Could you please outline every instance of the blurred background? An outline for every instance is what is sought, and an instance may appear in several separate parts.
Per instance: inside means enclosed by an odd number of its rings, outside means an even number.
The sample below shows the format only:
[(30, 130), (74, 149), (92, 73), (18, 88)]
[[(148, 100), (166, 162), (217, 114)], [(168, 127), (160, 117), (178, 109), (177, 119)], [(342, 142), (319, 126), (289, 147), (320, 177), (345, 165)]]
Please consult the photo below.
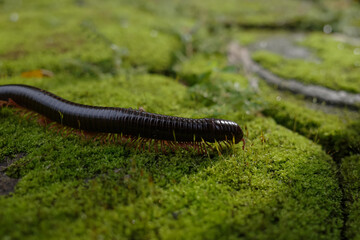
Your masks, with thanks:
[[(265, 0), (243, 1), (229, 0), (225, 1), (211, 0), (204, 2), (199, 0), (167, 1), (163, 0), (111, 1), (79, 0), (51, 1), (42, 1), (0, 0), (1, 19), (0, 60), (0, 75), (9, 77), (34, 69), (42, 68), (54, 71), (66, 71), (80, 75), (88, 74), (93, 75), (114, 74), (127, 69), (134, 69), (167, 74), (182, 74), (179, 64), (196, 54), (224, 53), (227, 43), (231, 40), (236, 40), (242, 44), (251, 46), (253, 50), (265, 50), (255, 55), (255, 59), (273, 68), (278, 66), (269, 63), (269, 58), (289, 56), (319, 62), (325, 52), (336, 51), (336, 58), (352, 58), (347, 61), (355, 68), (359, 67), (358, 57), (360, 52), (357, 38), (360, 34), (360, 24), (359, 5), (356, 1), (345, 0), (275, 0), (270, 2)], [(289, 41), (293, 40), (293, 36), (304, 49), (295, 48), (299, 53), (291, 53), (292, 49), (285, 50), (281, 47), (289, 48)], [(305, 34), (301, 36), (296, 35), (298, 32)], [(355, 49), (348, 49), (355, 45)], [(305, 46), (312, 49), (305, 50)], [(317, 52), (321, 56), (311, 53)], [(332, 34), (331, 38), (325, 35)]]

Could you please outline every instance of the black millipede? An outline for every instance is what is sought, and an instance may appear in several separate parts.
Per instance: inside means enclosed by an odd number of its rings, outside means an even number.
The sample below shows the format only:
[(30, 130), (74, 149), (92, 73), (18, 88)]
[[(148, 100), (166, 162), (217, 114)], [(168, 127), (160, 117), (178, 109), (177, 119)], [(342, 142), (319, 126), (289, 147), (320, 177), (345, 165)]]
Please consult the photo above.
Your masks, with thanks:
[(138, 149), (153, 146), (157, 152), (159, 146), (163, 152), (167, 149), (175, 150), (179, 148), (194, 149), (199, 153), (206, 153), (208, 147), (219, 150), (222, 142), (226, 146), (239, 143), (241, 140), (245, 144), (243, 137), (243, 131), (237, 123), (227, 120), (208, 118), (195, 119), (162, 115), (129, 108), (107, 107), (92, 106), (75, 103), (64, 99), (49, 92), (41, 89), (30, 86), (17, 84), (0, 86), (0, 107), (6, 106), (18, 108), (20, 112), (27, 111), (41, 117), (38, 118), (39, 122), (56, 125), (58, 129), (62, 127), (66, 128), (69, 132), (84, 133), (90, 136), (102, 136), (103, 140), (126, 143)]

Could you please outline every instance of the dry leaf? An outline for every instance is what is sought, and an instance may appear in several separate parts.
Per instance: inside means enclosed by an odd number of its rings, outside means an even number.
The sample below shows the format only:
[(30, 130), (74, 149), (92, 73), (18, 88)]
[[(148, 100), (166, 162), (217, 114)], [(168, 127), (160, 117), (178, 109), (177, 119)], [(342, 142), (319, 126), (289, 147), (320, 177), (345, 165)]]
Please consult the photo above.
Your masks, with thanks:
[(51, 71), (43, 69), (37, 69), (39, 70), (35, 70), (21, 73), (21, 77), (26, 78), (38, 78), (49, 77), (53, 77), (54, 74)]

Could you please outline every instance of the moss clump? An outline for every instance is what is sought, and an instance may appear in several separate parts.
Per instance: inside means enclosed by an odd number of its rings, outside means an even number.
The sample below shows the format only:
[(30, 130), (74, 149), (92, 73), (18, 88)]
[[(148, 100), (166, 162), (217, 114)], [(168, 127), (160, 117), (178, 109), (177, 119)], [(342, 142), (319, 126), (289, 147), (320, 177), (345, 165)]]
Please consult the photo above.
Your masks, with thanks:
[(201, 81), (210, 77), (212, 73), (221, 71), (222, 69), (226, 67), (227, 63), (225, 57), (221, 55), (217, 55), (213, 54), (214, 55), (202, 54), (197, 54), (184, 60), (176, 65), (174, 68), (177, 74), (189, 85), (193, 85)]
[(353, 153), (360, 153), (360, 139), (359, 134), (360, 132), (359, 123), (350, 119), (344, 119), (344, 116), (340, 117), (333, 114), (326, 114), (326, 113), (305, 107), (303, 101), (281, 94), (269, 93), (268, 91), (267, 96), (268, 104), (263, 111), (265, 115), (270, 116), (278, 123), (311, 139), (316, 142), (320, 143), (327, 151), (337, 159), (341, 159), (343, 156), (347, 156)]
[(295, 79), (304, 83), (321, 85), (336, 90), (343, 90), (356, 93), (360, 93), (360, 82), (358, 77), (360, 73), (360, 59), (359, 61), (360, 50), (359, 46), (354, 46), (337, 41), (328, 35), (315, 34), (311, 34), (302, 44), (309, 47), (315, 51), (321, 62), (315, 63), (302, 60), (288, 59), (276, 54), (265, 51), (258, 51), (253, 54), (253, 58), (263, 66), (278, 75), (286, 79)]
[(213, 55), (197, 54), (192, 57), (179, 63), (175, 68), (180, 77), (181, 80), (190, 86), (188, 90), (192, 100), (196, 102), (198, 106), (198, 113), (202, 113), (208, 117), (221, 118), (229, 117), (227, 113), (237, 112), (238, 116), (243, 115), (243, 120), (253, 118), (252, 113), (258, 111), (261, 106), (262, 99), (249, 87), (247, 79), (239, 73), (236, 68), (226, 65), (225, 58), (218, 55)]
[(191, 86), (198, 84), (209, 82), (212, 79), (218, 79), (217, 84), (221, 84), (221, 82), (228, 82), (232, 84), (239, 83), (239, 88), (244, 89), (248, 87), (248, 83), (244, 76), (238, 73), (238, 71), (233, 66), (228, 66), (226, 58), (223, 54), (205, 54), (199, 53), (185, 59), (175, 65), (174, 69), (179, 77), (187, 84)]
[(344, 189), (345, 199), (345, 203), (347, 211), (348, 217), (346, 224), (346, 232), (345, 234), (348, 239), (360, 239), (360, 230), (359, 232), (360, 226), (360, 155), (355, 155), (342, 159), (341, 164), (341, 172)]

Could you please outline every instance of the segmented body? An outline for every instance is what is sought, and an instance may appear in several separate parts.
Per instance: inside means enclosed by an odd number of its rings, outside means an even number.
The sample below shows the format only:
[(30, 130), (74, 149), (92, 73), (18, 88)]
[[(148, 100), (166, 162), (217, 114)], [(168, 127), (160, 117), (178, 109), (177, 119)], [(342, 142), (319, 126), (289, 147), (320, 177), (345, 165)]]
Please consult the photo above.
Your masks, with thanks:
[(129, 137), (182, 143), (205, 142), (224, 142), (232, 144), (243, 140), (243, 132), (239, 126), (234, 122), (226, 120), (207, 118), (195, 119), (169, 116), (145, 112), (128, 108), (101, 107), (85, 105), (74, 103), (61, 98), (47, 91), (30, 86), (24, 85), (2, 85), (0, 88), (0, 101), (8, 103), (7, 105), (16, 105), (35, 112), (47, 118), (64, 126), (89, 132), (116, 133)]

